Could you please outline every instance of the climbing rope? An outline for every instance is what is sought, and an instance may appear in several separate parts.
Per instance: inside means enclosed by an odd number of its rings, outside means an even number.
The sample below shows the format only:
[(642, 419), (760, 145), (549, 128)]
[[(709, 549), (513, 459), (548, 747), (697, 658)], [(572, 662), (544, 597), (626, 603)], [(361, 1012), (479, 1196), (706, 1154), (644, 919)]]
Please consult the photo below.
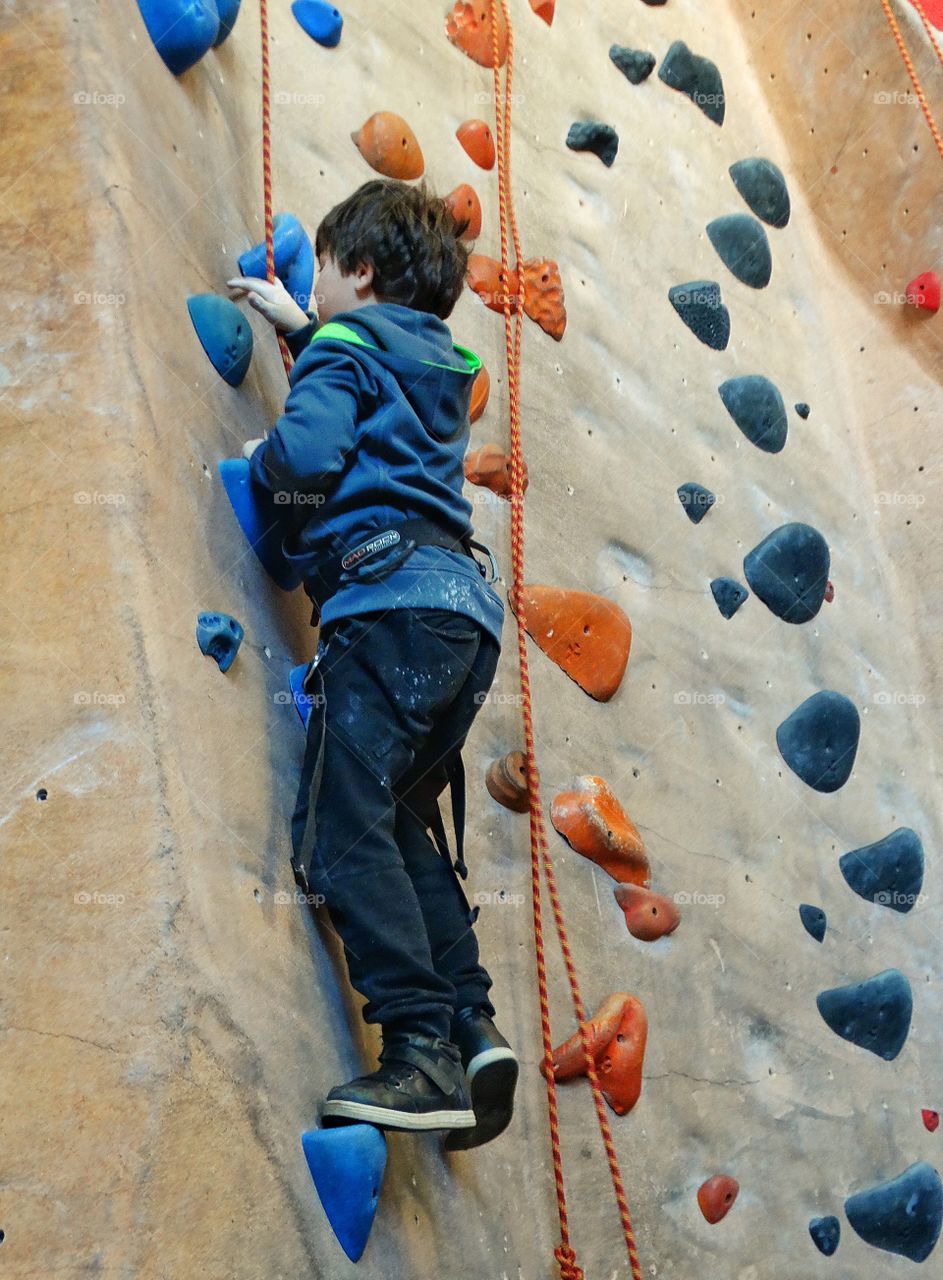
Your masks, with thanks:
[(532, 701), (526, 640), (524, 585), (523, 479), (524, 467), (520, 413), (520, 380), (523, 315), (522, 297), (518, 296), (513, 329), (511, 319), (511, 281), (508, 228), (513, 242), (519, 295), (523, 262), (510, 180), (511, 114), (513, 63), (513, 29), (505, 0), (499, 0), (507, 32), (506, 77), (502, 93), (498, 33), (498, 0), (490, 0), (501, 252), (501, 266), (510, 411), (512, 602), (516, 617), (529, 804), (534, 934), (549, 1121), (561, 1240), (554, 1252), (562, 1280), (584, 1280), (570, 1241), (552, 1050), (541, 894), (541, 868), (545, 879), (583, 1045), (585, 1062), (624, 1233), (633, 1280), (643, 1280), (627, 1200), (591, 1046), (590, 1032), (566, 928), (543, 818), (539, 779), (536, 765)]
[[(880, 0), (887, 20), (899, 49), (921, 107), (941, 157), (943, 157), (943, 137), (928, 102), (896, 17), (889, 0)], [(921, 0), (912, 0), (938, 58), (943, 66), (943, 54), (928, 19)]]
[[(272, 198), (270, 103), (270, 74), (267, 0), (259, 0), (261, 39), (262, 148), (264, 213), (266, 252), (266, 278), (271, 283), (275, 282), (273, 217)], [(284, 336), (278, 333), (278, 342), (286, 374), (290, 378), (293, 361)]]

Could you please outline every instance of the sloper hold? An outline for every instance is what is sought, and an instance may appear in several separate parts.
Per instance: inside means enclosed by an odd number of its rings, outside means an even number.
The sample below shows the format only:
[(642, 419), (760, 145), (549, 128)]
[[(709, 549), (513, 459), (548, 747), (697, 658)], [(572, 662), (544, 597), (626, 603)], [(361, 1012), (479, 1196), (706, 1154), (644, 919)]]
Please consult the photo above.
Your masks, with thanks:
[(358, 1262), (365, 1249), (376, 1214), (386, 1166), (387, 1146), (382, 1132), (370, 1125), (353, 1124), (336, 1128), (306, 1131), (301, 1137), (303, 1152), (319, 1198), (329, 1222), (345, 1253), (352, 1262)]
[(677, 495), (689, 520), (696, 525), (702, 521), (716, 501), (716, 497), (709, 489), (695, 482), (687, 482), (678, 488)]
[(521, 269), (524, 311), (526, 315), (558, 342), (562, 339), (566, 326), (566, 313), (563, 286), (557, 262), (546, 258), (528, 260), (523, 263)]
[(840, 1240), (841, 1228), (839, 1219), (834, 1216), (812, 1218), (809, 1224), (809, 1233), (816, 1246), (823, 1255), (832, 1256), (837, 1250)]
[(482, 223), (482, 211), (480, 201), (474, 189), (468, 184), (461, 184), (442, 199), (458, 225), (466, 224), (459, 237), (464, 240), (475, 240), (480, 235)]
[(282, 548), (282, 509), (274, 504), (273, 495), (252, 482), (247, 459), (222, 459), (218, 465), (220, 477), (240, 528), (266, 572), (281, 589), (291, 591), (300, 584), (300, 578), (284, 555)]
[(511, 267), (506, 277), (500, 262), (485, 255), (469, 254), (466, 278), (469, 286), (482, 300), (489, 309), (500, 313), (504, 312), (505, 301), (509, 299), (511, 314), (517, 313), (521, 301), (521, 289), (518, 273)]
[[(446, 32), (448, 40), (479, 65), (489, 68), (494, 67), (494, 39), (489, 5), (481, 0), (457, 0), (446, 19)], [(506, 20), (501, 5), (497, 8), (498, 67), (503, 66), (507, 58), (508, 36)]]
[[(642, 1087), (642, 1074), (648, 1027), (647, 1015), (641, 1001), (627, 993), (617, 993), (608, 997), (589, 1023), (591, 1052), (597, 1069), (601, 1090), (608, 1105), (619, 1116), (627, 1114), (637, 1103)], [(552, 1052), (553, 1079), (561, 1083), (585, 1075), (587, 1070), (582, 1037), (578, 1029), (569, 1039)], [(541, 1065), (542, 1074), (546, 1075), (546, 1065)]]
[(727, 577), (711, 580), (710, 586), (716, 604), (723, 617), (727, 620), (731, 619), (748, 597), (748, 591), (737, 581)]
[(726, 1217), (736, 1200), (740, 1189), (738, 1181), (729, 1175), (715, 1175), (703, 1183), (697, 1193), (698, 1205), (706, 1221), (714, 1226)]
[(198, 615), (196, 627), (196, 638), (201, 652), (215, 660), (221, 673), (225, 673), (231, 666), (237, 654), (244, 635), (244, 629), (238, 621), (229, 615), (218, 613), (203, 612)]
[(776, 732), (777, 745), (786, 763), (801, 780), (818, 792), (831, 793), (841, 788), (851, 775), (860, 736), (860, 718), (856, 706), (845, 696), (833, 691), (820, 691), (806, 700), (779, 725)]
[(486, 367), (483, 363), (474, 378), (469, 408), (469, 418), (471, 423), (476, 423), (485, 411), (490, 397), (490, 376)]
[(294, 706), (304, 728), (306, 729), (310, 717), (311, 707), (310, 697), (304, 691), (304, 681), (309, 668), (309, 664), (301, 664), (289, 669), (289, 688)]
[(614, 896), (624, 915), (627, 928), (631, 935), (640, 941), (651, 942), (673, 933), (680, 923), (681, 914), (675, 902), (670, 898), (635, 884), (624, 884), (614, 888)]
[(715, 350), (725, 350), (729, 342), (731, 327), (729, 311), (723, 302), (720, 286), (716, 282), (706, 281), (695, 281), (672, 287), (669, 291), (669, 300), (677, 313), (691, 331), (702, 343)]
[(514, 812), (525, 813), (531, 808), (526, 773), (525, 754), (520, 751), (514, 751), (494, 760), (489, 767), (486, 774), (486, 788), (493, 799), (504, 807)]
[(830, 568), (830, 552), (824, 537), (814, 528), (804, 523), (794, 522), (774, 530), (746, 555), (743, 562), (745, 575), (752, 590), (775, 615), (788, 623), (799, 624), (810, 621), (818, 614), (825, 598)]
[(766, 158), (751, 157), (735, 163), (729, 169), (730, 175), (741, 196), (755, 215), (767, 224), (779, 229), (788, 225), (791, 209), (789, 193), (782, 171), (772, 162)]
[(671, 45), (659, 69), (659, 78), (668, 86), (686, 95), (715, 123), (722, 126), (725, 116), (725, 99), (722, 79), (719, 69), (710, 59), (694, 54), (683, 41), (678, 40)]
[(216, 0), (219, 19), (219, 31), (214, 43), (214, 47), (218, 47), (226, 40), (233, 30), (240, 6), (241, 0)]
[(905, 914), (912, 910), (921, 891), (924, 873), (924, 854), (922, 842), (918, 834), (910, 828), (901, 827), (882, 839), (842, 855), (839, 861), (841, 871), (850, 888), (861, 897)]
[[(465, 477), (470, 483), (486, 488), (502, 498), (509, 498), (511, 494), (511, 459), (498, 443), (490, 443), (466, 455), (464, 466)], [(524, 462), (522, 488), (525, 493), (528, 486), (528, 476), (526, 462)]]
[(651, 52), (636, 50), (629, 47), (614, 44), (610, 47), (609, 54), (610, 59), (632, 84), (638, 85), (648, 78), (656, 65), (656, 58)]
[(779, 453), (786, 443), (788, 427), (785, 405), (778, 389), (770, 380), (761, 375), (746, 375), (726, 380), (719, 388), (719, 393), (726, 408), (741, 431), (755, 446), (766, 452)]
[(807, 904), (800, 904), (799, 909), (800, 919), (808, 934), (821, 944), (825, 936), (827, 928), (827, 914), (822, 908)]
[(388, 177), (401, 180), (417, 179), (424, 173), (424, 161), (421, 149), (413, 131), (402, 117), (392, 112), (377, 112), (372, 115), (359, 130), (351, 134), (351, 138), (366, 161), (374, 170)]
[(711, 242), (721, 259), (734, 276), (743, 283), (755, 289), (765, 288), (770, 282), (772, 271), (772, 256), (767, 235), (763, 227), (756, 219), (745, 214), (735, 214), (717, 218), (707, 225), (706, 230)]
[(213, 294), (203, 294), (190, 296), (187, 301), (188, 312), (203, 349), (219, 375), (231, 386), (238, 387), (246, 376), (252, 357), (253, 341), (251, 326), (238, 306), (229, 299)]
[(573, 151), (582, 152), (590, 152), (598, 157), (607, 167), (611, 167), (615, 160), (618, 151), (619, 139), (617, 132), (612, 126), (598, 121), (575, 122), (570, 126), (566, 140), (566, 146)]
[(934, 271), (928, 271), (918, 276), (908, 284), (906, 291), (907, 302), (918, 308), (935, 314), (940, 310), (941, 302), (941, 282), (939, 277)]
[(325, 0), (293, 0), (292, 12), (297, 22), (309, 36), (324, 47), (333, 48), (340, 42), (343, 25), (343, 18), (339, 11)]
[(494, 166), (496, 158), (495, 146), (491, 130), (485, 121), (478, 119), (469, 119), (461, 124), (456, 131), (456, 136), (469, 158), (482, 169), (491, 170)]
[(889, 969), (863, 982), (820, 992), (816, 1001), (819, 1012), (829, 1027), (842, 1038), (888, 1061), (894, 1060), (899, 1054), (908, 1036), (912, 1013), (912, 991), (908, 980), (899, 970)]
[(170, 71), (178, 76), (195, 64), (220, 38), (220, 15), (215, 0), (138, 0), (139, 9), (149, 35), (158, 53)]
[(594, 699), (607, 702), (619, 688), (628, 662), (632, 636), (631, 621), (617, 603), (596, 594), (541, 585), (526, 585), (522, 588), (526, 630), (545, 654)]
[[(297, 217), (290, 213), (277, 213), (273, 220), (273, 242), (275, 275), (302, 309), (307, 311), (309, 305), (314, 273), (314, 254), (310, 239)], [(267, 271), (266, 246), (264, 240), (238, 256), (240, 274), (265, 279)]]
[(650, 883), (650, 868), (641, 835), (603, 779), (592, 774), (577, 777), (575, 789), (556, 794), (551, 805), (551, 820), (554, 827), (567, 841), (574, 850), (595, 863), (620, 884), (631, 884), (648, 887)]
[(878, 1184), (845, 1200), (845, 1211), (850, 1224), (862, 1240), (876, 1248), (906, 1257), (917, 1264), (928, 1259), (938, 1240), (943, 1222), (943, 1183), (937, 1170), (925, 1161), (912, 1165), (895, 1178)]

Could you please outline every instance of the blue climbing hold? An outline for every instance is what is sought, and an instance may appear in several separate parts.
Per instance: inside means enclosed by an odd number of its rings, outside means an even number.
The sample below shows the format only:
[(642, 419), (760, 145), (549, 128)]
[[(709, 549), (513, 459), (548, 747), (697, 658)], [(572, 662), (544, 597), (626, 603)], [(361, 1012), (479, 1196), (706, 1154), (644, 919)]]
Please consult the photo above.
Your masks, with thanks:
[(910, 828), (901, 827), (879, 841), (844, 854), (840, 859), (840, 868), (847, 883), (861, 897), (903, 913), (909, 912), (917, 902), (923, 884), (924, 868), (924, 852), (920, 836)]
[(787, 765), (808, 785), (819, 792), (832, 793), (844, 785), (852, 771), (860, 736), (860, 718), (856, 707), (846, 696), (833, 691), (821, 691), (806, 700), (779, 725), (776, 732), (777, 745)]
[(217, 372), (231, 386), (238, 387), (245, 378), (252, 357), (253, 341), (251, 326), (237, 305), (226, 298), (214, 294), (192, 295), (187, 302), (190, 317), (204, 350)]
[(216, 0), (219, 18), (219, 33), (214, 43), (214, 47), (220, 46), (228, 37), (232, 31), (239, 11), (241, 0)]
[(704, 518), (716, 501), (715, 495), (707, 488), (694, 482), (687, 482), (678, 488), (677, 495), (688, 518), (693, 524), (699, 524)]
[(718, 390), (725, 406), (739, 428), (755, 446), (769, 453), (779, 453), (786, 443), (788, 428), (785, 406), (781, 394), (776, 386), (762, 375), (747, 375), (726, 380)]
[(237, 654), (244, 635), (244, 629), (236, 619), (226, 614), (203, 612), (198, 615), (196, 630), (196, 638), (202, 653), (213, 658), (217, 663), (220, 671), (224, 673), (230, 668)]
[(720, 286), (713, 281), (694, 281), (672, 287), (669, 291), (669, 300), (677, 313), (687, 326), (702, 343), (715, 350), (725, 350), (729, 343), (731, 328), (730, 314), (723, 301)]
[[(289, 213), (278, 213), (273, 220), (273, 242), (275, 275), (302, 309), (308, 310), (313, 282), (314, 266), (314, 254), (310, 239), (296, 216)], [(243, 253), (237, 261), (242, 275), (267, 278), (266, 247), (264, 240)]]
[(780, 169), (767, 158), (751, 157), (731, 165), (729, 172), (740, 194), (757, 217), (776, 228), (783, 228), (788, 224), (790, 216), (790, 197), (785, 179)]
[(744, 557), (744, 571), (751, 588), (775, 615), (788, 623), (801, 624), (811, 620), (817, 615), (824, 601), (830, 570), (830, 551), (822, 534), (807, 524), (795, 522), (777, 528)]
[(309, 669), (310, 664), (301, 664), (292, 668), (289, 673), (289, 687), (291, 692), (293, 703), (304, 728), (307, 728), (311, 710), (311, 700), (310, 695), (306, 694), (303, 687), (305, 677)]
[(804, 402), (799, 402), (794, 405), (795, 410), (799, 417), (805, 420), (809, 418), (811, 411), (810, 406)]
[(845, 1203), (845, 1212), (852, 1227), (863, 1240), (874, 1247), (906, 1257), (916, 1263), (924, 1262), (933, 1250), (939, 1238), (943, 1221), (943, 1183), (937, 1170), (924, 1161), (912, 1165), (900, 1175), (848, 1198)]
[(220, 14), (215, 0), (138, 0), (139, 9), (149, 35), (163, 61), (174, 75), (180, 75), (196, 63), (218, 40), (220, 29)]
[(809, 1225), (810, 1236), (821, 1253), (828, 1257), (833, 1256), (839, 1246), (841, 1228), (839, 1219), (834, 1216), (812, 1218)]
[(721, 259), (735, 277), (743, 283), (755, 289), (765, 288), (770, 282), (772, 271), (772, 255), (767, 235), (762, 225), (754, 218), (745, 214), (735, 214), (720, 217), (712, 221), (706, 228), (708, 236)]
[(325, 0), (293, 0), (292, 12), (296, 20), (308, 35), (324, 47), (335, 47), (340, 41), (343, 24), (343, 18), (339, 11)]
[(817, 997), (817, 1007), (825, 1022), (838, 1036), (888, 1061), (894, 1060), (899, 1054), (908, 1036), (912, 1015), (913, 999), (909, 981), (899, 970), (889, 969), (861, 983), (823, 991)]
[(319, 1198), (333, 1230), (345, 1253), (352, 1262), (358, 1262), (365, 1249), (376, 1213), (386, 1165), (387, 1147), (383, 1133), (368, 1124), (353, 1124), (335, 1128), (314, 1130), (302, 1134), (302, 1147)]
[(272, 494), (252, 481), (247, 459), (223, 459), (218, 465), (222, 482), (239, 525), (264, 569), (280, 588), (289, 592), (299, 585), (300, 578), (284, 554), (282, 547), (282, 521), (281, 508), (275, 504)]
[(818, 942), (823, 942), (827, 927), (827, 917), (825, 912), (822, 908), (802, 903), (799, 908), (800, 919), (807, 932)]
[(733, 617), (748, 596), (748, 592), (738, 581), (724, 577), (712, 580), (710, 586), (715, 601), (723, 617), (728, 620)]

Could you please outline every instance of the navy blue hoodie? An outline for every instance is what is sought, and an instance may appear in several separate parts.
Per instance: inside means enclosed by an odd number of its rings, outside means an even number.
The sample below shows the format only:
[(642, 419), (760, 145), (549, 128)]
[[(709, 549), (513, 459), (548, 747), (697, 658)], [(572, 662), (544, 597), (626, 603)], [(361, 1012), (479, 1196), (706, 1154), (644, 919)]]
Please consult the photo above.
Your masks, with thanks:
[[(453, 344), (449, 327), (435, 315), (388, 302), (356, 308), (319, 327), (316, 322), (287, 336), (295, 357), (284, 413), (250, 459), (251, 476), (284, 503), (286, 526), (284, 549), (304, 583), (312, 578), (319, 563), (345, 553), (407, 517), (425, 517), (457, 539), (471, 532), (471, 504), (463, 493), (463, 462), (469, 439), (469, 406), (472, 384), (480, 362), (475, 354)], [(461, 553), (430, 545), (418, 547), (406, 561), (379, 582), (349, 570), (321, 610), (322, 624), (344, 617), (393, 608), (443, 608), (474, 619), (500, 644), (504, 605), (471, 558)], [(385, 557), (396, 558), (395, 547), (369, 559), (370, 570), (382, 569)]]

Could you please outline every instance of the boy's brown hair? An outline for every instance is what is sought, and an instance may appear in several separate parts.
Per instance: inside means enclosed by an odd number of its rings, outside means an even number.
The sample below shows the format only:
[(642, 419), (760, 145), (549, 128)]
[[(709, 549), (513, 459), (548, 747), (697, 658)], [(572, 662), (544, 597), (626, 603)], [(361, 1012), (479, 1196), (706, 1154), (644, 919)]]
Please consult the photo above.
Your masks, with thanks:
[(326, 251), (344, 274), (351, 274), (361, 262), (374, 268), (374, 291), (382, 302), (397, 303), (447, 319), (461, 293), (467, 268), (468, 250), (459, 238), (468, 223), (457, 223), (443, 200), (433, 195), (423, 183), (415, 185), (393, 180), (369, 180), (351, 195), (329, 211), (317, 229), (315, 246), (318, 257)]

